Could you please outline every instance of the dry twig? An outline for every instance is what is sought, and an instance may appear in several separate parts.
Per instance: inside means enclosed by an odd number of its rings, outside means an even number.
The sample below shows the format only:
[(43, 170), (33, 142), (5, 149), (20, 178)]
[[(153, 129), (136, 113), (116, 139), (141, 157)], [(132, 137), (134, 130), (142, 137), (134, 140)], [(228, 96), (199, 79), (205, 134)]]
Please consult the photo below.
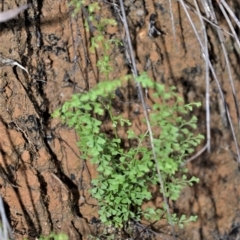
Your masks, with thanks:
[(29, 74), (26, 68), (25, 68), (20, 64), (16, 61), (8, 58), (3, 57), (0, 53), (0, 67), (4, 65), (9, 66), (13, 66), (11, 67), (17, 66), (23, 70), (26, 71), (27, 74), (29, 75)]
[(24, 4), (26, 5), (21, 6), (17, 8), (16, 8), (6, 11), (0, 13), (0, 23), (5, 22), (9, 20), (14, 18), (15, 17), (21, 12), (25, 10), (31, 5), (27, 4)]

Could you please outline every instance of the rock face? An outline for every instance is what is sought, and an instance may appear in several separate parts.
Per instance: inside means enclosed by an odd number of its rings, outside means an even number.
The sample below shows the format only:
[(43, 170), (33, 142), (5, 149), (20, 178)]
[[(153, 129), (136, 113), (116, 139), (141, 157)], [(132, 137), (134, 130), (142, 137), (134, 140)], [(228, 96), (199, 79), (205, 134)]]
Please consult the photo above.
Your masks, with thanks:
[[(81, 160), (81, 155), (76, 145), (77, 138), (74, 132), (61, 124), (58, 120), (51, 118), (51, 113), (70, 97), (72, 93), (88, 90), (99, 81), (96, 63), (98, 57), (89, 52), (90, 40), (90, 33), (85, 30), (82, 15), (72, 18), (66, 0), (58, 1), (34, 1), (30, 8), (13, 19), (0, 25), (0, 176), (0, 194), (3, 198), (11, 225), (17, 239), (34, 239), (41, 234), (46, 235), (53, 231), (66, 233), (74, 240), (87, 238), (91, 234), (96, 233), (96, 226), (90, 223), (97, 215), (97, 202), (89, 196), (90, 180), (97, 175), (92, 165)], [(136, 58), (138, 71), (146, 71), (156, 81), (164, 83), (168, 86), (175, 86), (186, 102), (201, 101), (204, 106), (195, 113), (199, 119), (199, 131), (205, 134), (205, 64), (196, 38), (180, 5), (176, 2), (172, 2), (175, 28), (175, 38), (172, 29), (168, 2), (133, 0), (124, 2)], [(240, 222), (240, 174), (237, 166), (234, 146), (228, 125), (221, 114), (221, 102), (215, 81), (210, 82), (212, 154), (204, 154), (189, 164), (189, 173), (201, 178), (199, 184), (183, 191), (179, 200), (171, 206), (180, 213), (193, 214), (198, 215), (198, 221), (182, 230), (177, 230), (180, 239), (191, 240), (237, 239)], [(235, 127), (237, 122), (228, 74), (219, 42), (214, 27), (208, 25), (209, 51), (210, 58), (221, 84)], [(237, 64), (238, 57), (237, 48), (228, 34), (225, 39), (236, 92), (238, 93), (240, 69)], [(125, 50), (116, 47), (111, 55), (115, 71), (110, 75), (113, 79), (129, 72), (128, 61), (124, 55)], [(121, 21), (118, 15), (109, 4), (102, 2), (102, 10), (96, 18), (115, 16), (116, 20)], [(106, 29), (106, 36), (117, 37), (121, 36), (118, 28), (113, 26)], [(14, 0), (0, 3), (0, 9), (7, 10), (17, 7)], [(16, 65), (3, 64), (3, 57), (16, 62), (27, 69), (28, 73)], [(196, 14), (190, 13), (197, 30), (201, 33), (201, 25)], [(136, 118), (136, 106), (120, 110), (128, 112), (128, 116)], [(154, 227), (157, 232), (165, 228), (158, 222)], [(222, 28), (228, 28), (223, 20), (220, 24)], [(18, 0), (18, 6), (24, 5), (24, 0)], [(121, 97), (127, 102), (127, 93)], [(165, 239), (158, 234), (157, 238)]]

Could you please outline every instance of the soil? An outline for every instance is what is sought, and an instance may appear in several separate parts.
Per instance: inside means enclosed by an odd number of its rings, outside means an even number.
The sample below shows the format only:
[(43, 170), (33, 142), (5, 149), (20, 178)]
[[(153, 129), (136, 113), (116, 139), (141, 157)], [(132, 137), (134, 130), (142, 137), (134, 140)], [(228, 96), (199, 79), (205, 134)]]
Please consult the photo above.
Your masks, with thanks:
[[(53, 231), (67, 233), (71, 240), (88, 239), (88, 235), (99, 235), (97, 224), (97, 201), (90, 197), (91, 179), (97, 176), (95, 167), (89, 163), (81, 160), (81, 155), (76, 145), (77, 137), (74, 131), (66, 127), (57, 119), (52, 119), (51, 114), (75, 93), (88, 90), (101, 80), (96, 66), (97, 56), (89, 52), (91, 32), (84, 30), (84, 16), (79, 15), (72, 19), (67, 1), (39, 1), (27, 1), (33, 5), (14, 19), (0, 25), (0, 60), (8, 59), (9, 64), (0, 64), (0, 194), (3, 198), (8, 218), (16, 239), (36, 239), (40, 234), (47, 235)], [(205, 134), (205, 64), (197, 41), (182, 9), (178, 2), (172, 3), (176, 35), (175, 39), (172, 29), (168, 1), (146, 0), (125, 1), (125, 7), (137, 62), (138, 71), (146, 71), (154, 80), (176, 88), (186, 102), (202, 101), (203, 107), (193, 112), (199, 117), (198, 131)], [(182, 230), (176, 229), (177, 239), (192, 240), (239, 239), (240, 229), (240, 176), (233, 142), (229, 127), (221, 113), (221, 102), (215, 81), (211, 80), (210, 84), (211, 100), (211, 119), (212, 147), (211, 154), (205, 153), (188, 164), (189, 174), (200, 178), (200, 183), (185, 189), (178, 201), (171, 203), (171, 208), (178, 213), (193, 214), (198, 215), (198, 221), (190, 224)], [(210, 57), (222, 86), (234, 125), (238, 126), (228, 75), (221, 48), (214, 28), (207, 24), (209, 43)], [(231, 38), (227, 34), (225, 38), (236, 91), (240, 90), (239, 78), (240, 72), (238, 65), (239, 56)], [(115, 71), (111, 77), (115, 78), (131, 72), (127, 64), (123, 49), (114, 48), (111, 55)], [(157, 239), (171, 239), (169, 225), (158, 222), (151, 227), (156, 234), (151, 235)], [(101, 10), (96, 18), (114, 16), (118, 22), (119, 17), (110, 4), (100, 0)], [(155, 14), (155, 25), (161, 35), (152, 38), (148, 36), (149, 18)], [(25, 4), (24, 0), (0, 2), (0, 9), (4, 11)], [(121, 28), (109, 27), (106, 30), (106, 37), (119, 37), (123, 35)], [(137, 119), (135, 104), (125, 110), (131, 119)], [(197, 29), (200, 34), (201, 26), (197, 16), (193, 12), (189, 12)], [(157, 206), (162, 201), (160, 197), (155, 197), (151, 203)], [(239, 8), (233, 1), (229, 3), (233, 9)], [(226, 23), (222, 20), (221, 27), (226, 28)], [(28, 72), (16, 65), (16, 62), (25, 68)], [(135, 239), (144, 239), (143, 235)]]

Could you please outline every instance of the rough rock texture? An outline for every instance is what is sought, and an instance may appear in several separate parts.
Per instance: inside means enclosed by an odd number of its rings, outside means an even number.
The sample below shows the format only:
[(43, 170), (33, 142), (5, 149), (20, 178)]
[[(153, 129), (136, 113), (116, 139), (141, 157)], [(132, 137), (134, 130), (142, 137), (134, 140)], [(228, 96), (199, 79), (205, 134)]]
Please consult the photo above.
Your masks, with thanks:
[[(97, 216), (97, 202), (89, 196), (90, 182), (96, 174), (94, 167), (82, 160), (76, 144), (77, 138), (74, 132), (50, 117), (52, 112), (70, 97), (72, 93), (87, 90), (99, 80), (96, 66), (97, 56), (89, 52), (90, 40), (90, 33), (85, 30), (82, 16), (72, 18), (66, 1), (30, 1), (33, 6), (14, 19), (0, 24), (0, 193), (4, 200), (8, 216), (16, 238), (22, 240), (24, 236), (34, 240), (40, 234), (48, 235), (51, 231), (68, 233), (71, 239), (85, 239), (90, 234), (96, 232), (96, 227), (88, 223)], [(173, 2), (173, 10), (176, 35), (175, 40), (172, 30), (169, 8), (167, 1), (132, 0), (124, 1), (139, 71), (146, 71), (156, 81), (175, 86), (186, 102), (199, 101), (203, 102), (203, 108), (194, 113), (199, 117), (199, 131), (205, 133), (205, 108), (204, 104), (205, 94), (205, 66), (198, 43), (185, 15), (177, 2)], [(183, 230), (177, 230), (179, 239), (192, 240), (236, 239), (240, 222), (240, 176), (235, 157), (235, 151), (229, 128), (224, 126), (224, 120), (221, 115), (221, 104), (215, 82), (211, 80), (211, 100), (212, 154), (203, 154), (196, 160), (189, 164), (189, 173), (200, 178), (200, 183), (192, 188), (184, 190), (179, 200), (171, 206), (177, 211), (188, 214), (196, 214), (200, 217), (196, 223), (190, 225)], [(222, 52), (214, 29), (208, 25), (210, 56), (222, 85), (235, 126), (236, 120), (232, 95)], [(239, 93), (239, 82), (240, 70), (237, 63), (239, 58), (231, 38), (226, 35), (226, 44), (231, 64), (236, 92)], [(114, 49), (112, 54), (115, 70), (112, 77), (130, 73), (122, 49)], [(150, 38), (147, 33), (151, 14), (155, 14), (156, 28), (161, 32), (160, 36)], [(13, 1), (9, 0), (0, 2), (0, 10), (6, 10), (25, 4), (24, 0)], [(102, 10), (97, 17), (109, 17), (113, 14), (118, 17), (109, 4), (101, 2)], [(169, 228), (156, 223), (153, 228), (162, 234), (157, 236), (158, 239), (171, 239), (165, 235), (169, 232)], [(1, 64), (1, 59), (15, 60), (28, 70), (29, 74), (17, 66), (6, 65)], [(122, 37), (117, 27), (109, 27), (106, 31), (106, 36)], [(196, 15), (190, 12), (197, 29), (200, 33), (201, 26)], [(135, 104), (127, 108), (127, 115), (134, 119)], [(224, 21), (221, 27), (226, 27)]]

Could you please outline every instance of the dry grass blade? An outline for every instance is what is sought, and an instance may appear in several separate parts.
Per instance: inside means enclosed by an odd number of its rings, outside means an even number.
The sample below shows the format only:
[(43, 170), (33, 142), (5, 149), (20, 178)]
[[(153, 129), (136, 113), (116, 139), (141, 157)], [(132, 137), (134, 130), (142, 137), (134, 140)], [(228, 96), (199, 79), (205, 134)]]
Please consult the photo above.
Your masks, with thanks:
[[(235, 36), (226, 30), (220, 27), (216, 24), (208, 19), (202, 15), (201, 16), (201, 17), (204, 21), (209, 23), (210, 24), (214, 27), (220, 30), (224, 33), (231, 36), (232, 37), (233, 37)], [(189, 6), (185, 3), (184, 3), (187, 9), (188, 9), (194, 13), (198, 15), (200, 14), (194, 9)], [(181, 0), (177, 0), (178, 2)]]
[[(213, 77), (217, 85), (219, 93), (221, 97), (225, 107), (227, 115), (234, 141), (237, 153), (238, 158), (238, 162), (240, 165), (240, 153), (238, 145), (236, 136), (233, 125), (230, 115), (229, 110), (227, 106), (226, 101), (224, 97), (223, 92), (221, 88), (220, 84), (213, 67), (211, 61), (204, 56), (205, 60), (208, 61), (209, 66)], [(205, 51), (204, 45), (202, 42), (194, 24), (188, 12), (184, 2), (182, 1), (184, 0), (179, 0), (188, 19), (191, 26), (198, 41), (200, 45), (201, 49), (204, 54)], [(226, 51), (225, 47), (222, 48)], [(228, 61), (228, 58), (227, 59)]]
[(206, 104), (206, 120), (207, 138), (207, 144), (206, 142), (208, 152), (212, 151), (211, 150), (211, 136), (210, 117), (210, 91), (209, 72), (209, 64), (207, 60), (205, 59), (209, 59), (208, 46), (208, 38), (206, 32), (206, 28), (203, 20), (202, 15), (198, 6), (198, 4), (196, 0), (194, 0), (195, 6), (196, 7), (198, 16), (201, 23), (202, 27), (204, 42), (205, 47), (204, 48), (205, 63), (205, 72), (206, 90), (206, 95), (205, 93), (206, 99), (205, 98)]
[(17, 8), (16, 8), (3, 12), (0, 13), (0, 23), (3, 22), (5, 22), (9, 20), (14, 18), (15, 17), (21, 12), (27, 9), (29, 6), (30, 5), (26, 4), (22, 6), (21, 6)]
[(231, 21), (228, 16), (223, 6), (221, 5), (223, 4), (219, 4), (219, 6), (229, 26), (236, 42), (238, 45), (240, 51), (240, 42), (237, 35), (235, 30), (231, 22)]
[(194, 155), (185, 161), (185, 163), (181, 166), (183, 167), (193, 160), (200, 156), (208, 147), (208, 143), (206, 144), (205, 145), (205, 146)]
[(230, 114), (229, 110), (227, 106), (226, 101), (224, 97), (224, 95), (219, 82), (216, 75), (214, 70), (212, 64), (209, 64), (211, 72), (212, 72), (213, 76), (218, 88), (220, 94), (224, 105), (226, 110), (227, 116), (230, 126), (231, 131), (233, 136), (233, 138), (235, 145), (237, 153), (237, 157), (239, 166), (240, 166), (240, 153), (238, 145), (237, 139), (233, 125)]
[[(225, 40), (223, 35), (222, 32), (217, 29), (217, 32), (218, 36), (222, 49), (224, 55), (225, 61), (227, 68), (229, 79), (231, 87), (234, 100), (236, 113), (239, 124), (240, 124), (240, 120), (239, 107), (237, 99), (236, 94), (234, 83), (231, 70), (230, 65), (228, 54), (225, 45)], [(220, 4), (220, 8), (225, 14), (225, 12), (222, 6)], [(213, 13), (215, 18), (215, 22), (217, 25), (217, 19), (215, 15), (215, 13)], [(235, 32), (234, 29), (233, 31)], [(231, 23), (230, 24), (231, 26)]]
[(210, 5), (208, 1), (209, 0), (201, 0), (202, 5), (204, 9), (206, 15), (208, 19), (209, 19), (213, 20), (214, 18), (213, 13), (212, 15), (213, 10)]
[(172, 9), (172, 2), (171, 1), (173, 0), (169, 0), (170, 15), (172, 24), (172, 28), (174, 39), (176, 46), (177, 48), (176, 34), (175, 28), (174, 17)]
[(0, 67), (4, 65), (9, 66), (13, 66), (11, 67), (17, 66), (23, 70), (29, 75), (29, 73), (26, 68), (25, 68), (20, 64), (16, 61), (8, 58), (3, 57), (0, 53)]
[[(240, 23), (239, 21), (230, 8), (225, 1), (223, 1), (219, 3), (219, 6), (229, 26), (234, 36), (234, 37), (240, 51), (240, 42), (235, 30), (224, 8), (225, 6), (226, 9), (233, 19), (239, 28), (240, 28)], [(239, 111), (238, 102), (235, 96), (234, 98), (235, 104), (237, 107), (238, 122), (239, 130), (240, 128), (240, 115)], [(223, 4), (224, 6), (223, 8)]]
[(225, 1), (226, 0), (221, 0), (219, 4), (222, 4), (228, 12), (229, 14), (233, 19), (240, 29), (240, 22), (231, 9)]
[(4, 207), (3, 201), (1, 197), (0, 198), (0, 212), (1, 220), (0, 235), (0, 239), (3, 240), (8, 240), (9, 238), (9, 234), (11, 237), (12, 233), (11, 235), (11, 229), (7, 219)]
[[(144, 115), (146, 122), (149, 134), (150, 143), (153, 156), (156, 167), (157, 172), (162, 194), (163, 194), (163, 197), (168, 216), (169, 222), (171, 226), (172, 233), (174, 240), (176, 239), (171, 215), (170, 210), (165, 192), (165, 189), (163, 180), (161, 172), (158, 164), (155, 147), (153, 141), (153, 134), (148, 115), (147, 110), (147, 106), (145, 102), (143, 93), (142, 88), (140, 83), (137, 83), (138, 92), (143, 109)], [(123, 3), (123, 0), (118, 1), (120, 2), (121, 9), (123, 22), (126, 33), (127, 41), (128, 46), (132, 65), (133, 69), (133, 73), (134, 77), (138, 76), (136, 64), (131, 40), (128, 25), (126, 16)]]

